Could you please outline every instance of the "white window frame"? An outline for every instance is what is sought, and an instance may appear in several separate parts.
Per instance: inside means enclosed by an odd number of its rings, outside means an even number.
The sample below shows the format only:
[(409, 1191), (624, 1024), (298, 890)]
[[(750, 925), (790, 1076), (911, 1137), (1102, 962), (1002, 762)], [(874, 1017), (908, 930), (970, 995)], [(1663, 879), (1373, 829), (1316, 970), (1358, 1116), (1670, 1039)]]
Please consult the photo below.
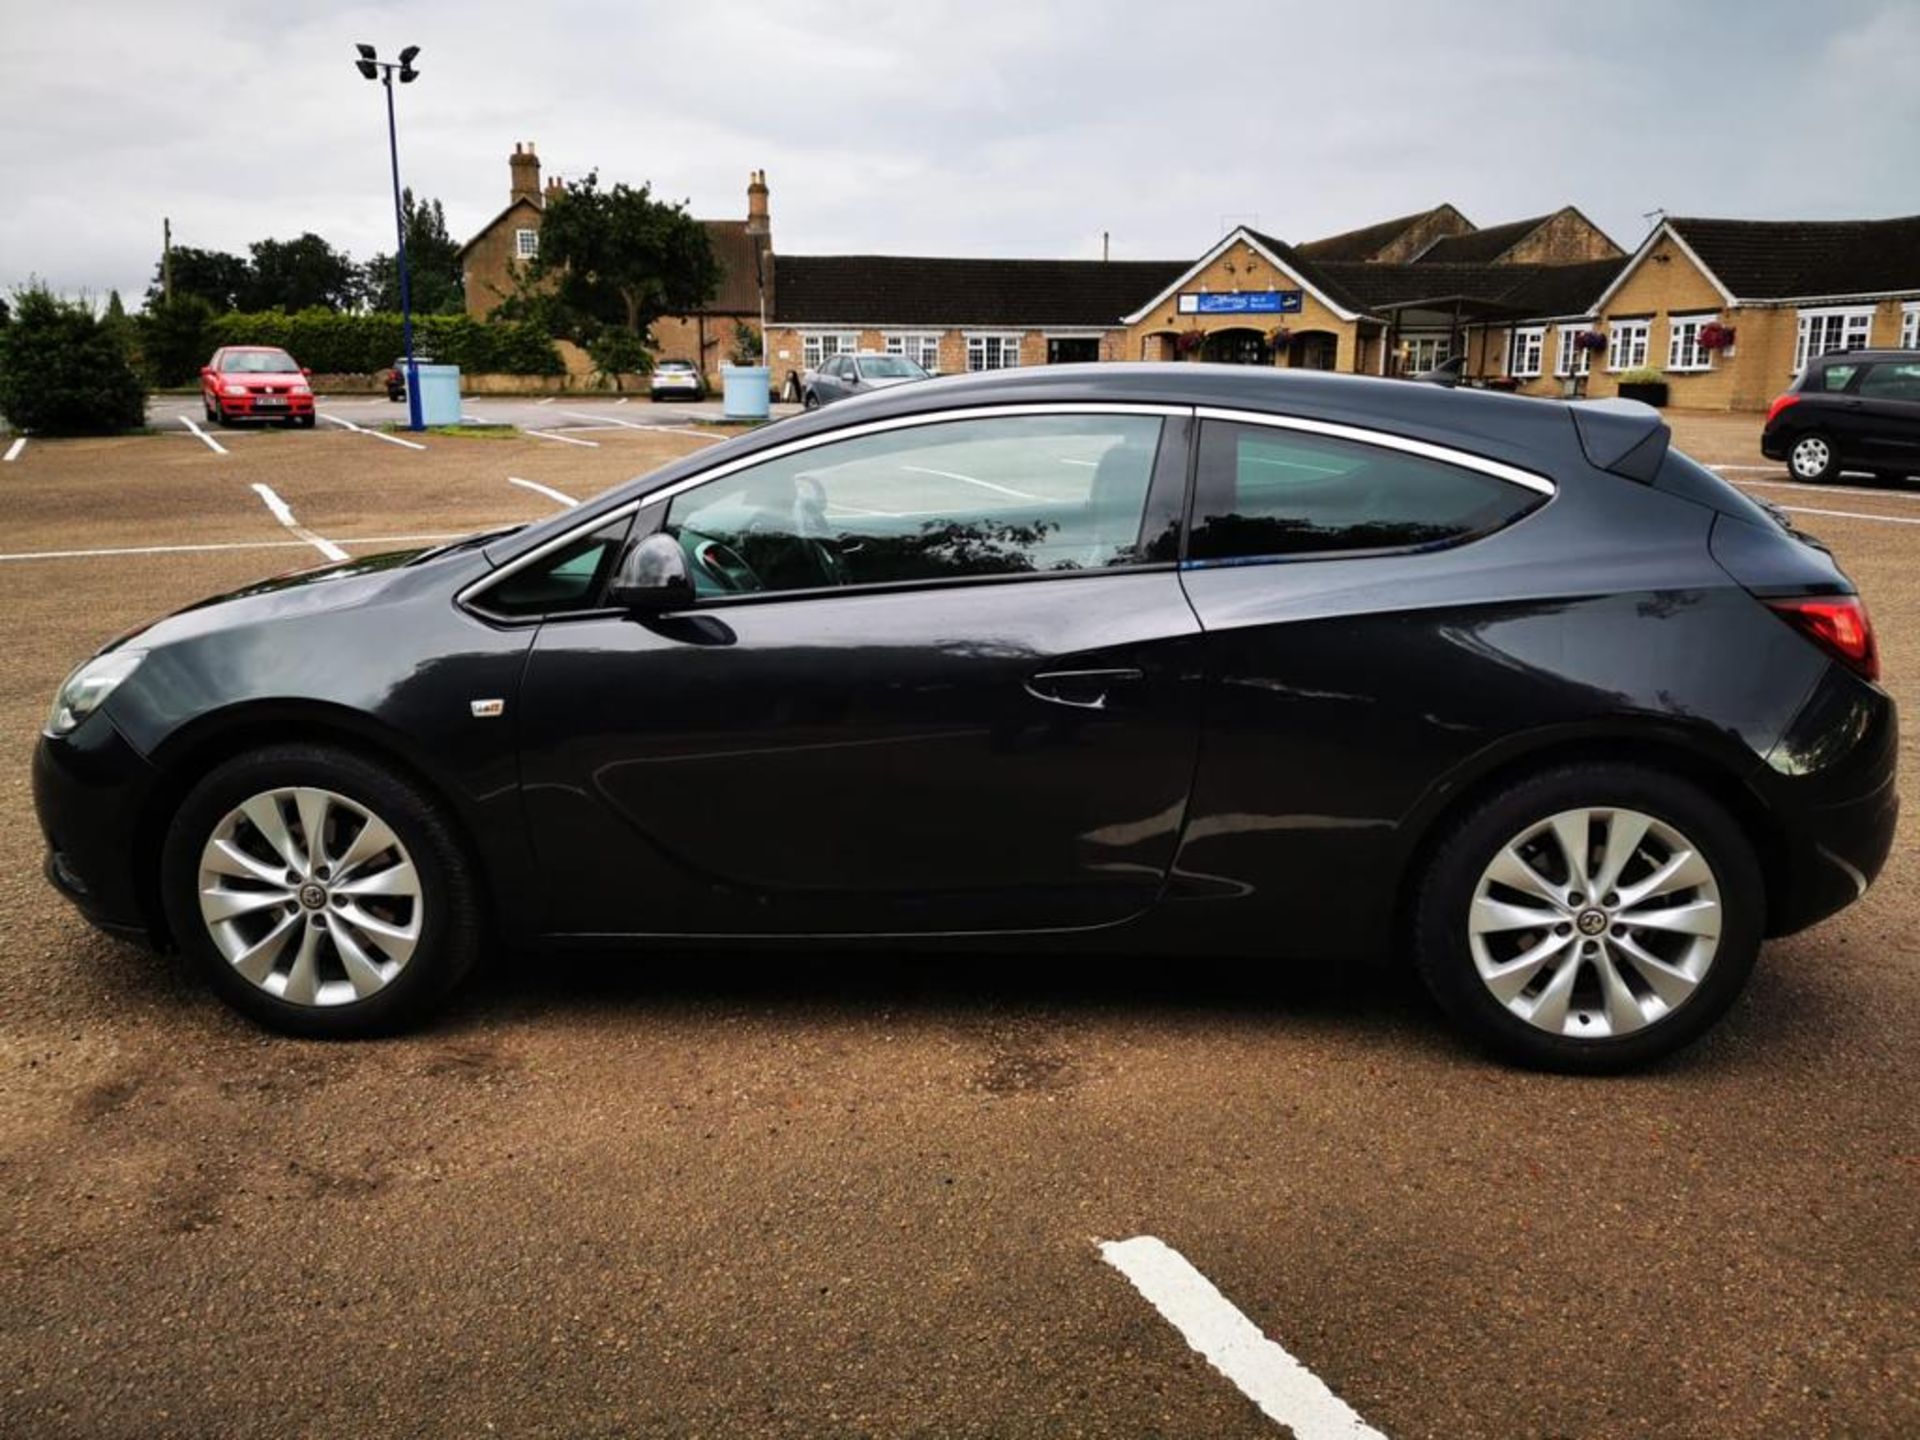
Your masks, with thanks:
[(1555, 378), (1585, 377), (1590, 373), (1591, 351), (1575, 343), (1577, 338), (1590, 328), (1587, 323), (1563, 324), (1557, 327)]
[(522, 228), (515, 230), (514, 249), (515, 258), (523, 260), (537, 258), (539, 251), (539, 231), (534, 228)]
[(1022, 334), (1018, 332), (968, 332), (965, 336), (967, 355), (967, 370), (971, 372), (1020, 367)]
[(1920, 301), (1908, 301), (1903, 304), (1901, 318), (1900, 349), (1913, 349), (1920, 348)]
[(942, 337), (940, 332), (887, 332), (883, 337), (885, 353), (904, 357), (915, 362), (930, 374), (939, 374), (939, 345)]
[(1520, 379), (1539, 377), (1542, 372), (1545, 326), (1515, 327), (1510, 333), (1508, 348), (1508, 373), (1510, 377)]
[(1403, 334), (1399, 339), (1404, 346), (1401, 373), (1410, 375), (1433, 369), (1457, 353), (1464, 351), (1464, 335), (1462, 339), (1462, 351), (1456, 353), (1450, 346), (1450, 336), (1448, 331), (1422, 331)]
[(1829, 353), (1869, 347), (1874, 306), (1860, 306), (1804, 308), (1797, 311), (1796, 341), (1793, 374), (1801, 374), (1810, 358)]
[(856, 353), (858, 349), (859, 331), (832, 331), (814, 330), (800, 332), (803, 369), (817, 371), (827, 358), (837, 354)]
[(1714, 357), (1712, 352), (1701, 347), (1698, 342), (1699, 332), (1710, 324), (1719, 323), (1719, 312), (1669, 314), (1669, 343), (1666, 370), (1671, 373), (1698, 373), (1713, 369)]
[(1650, 346), (1651, 319), (1629, 319), (1609, 322), (1608, 373), (1618, 373), (1641, 368), (1647, 365)]

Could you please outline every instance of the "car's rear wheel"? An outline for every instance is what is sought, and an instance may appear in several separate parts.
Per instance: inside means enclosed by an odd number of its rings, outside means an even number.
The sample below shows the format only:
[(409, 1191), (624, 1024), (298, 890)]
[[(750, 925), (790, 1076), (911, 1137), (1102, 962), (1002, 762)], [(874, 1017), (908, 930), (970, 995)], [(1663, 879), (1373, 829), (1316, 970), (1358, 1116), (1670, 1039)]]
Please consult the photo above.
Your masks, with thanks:
[(181, 804), (164, 842), (162, 888), (169, 926), (179, 945), (201, 963), (218, 993), (243, 1012), (272, 1028), (309, 1036), (348, 1037), (390, 1032), (416, 1020), (468, 972), (479, 950), (478, 900), (468, 861), (441, 808), (409, 779), (350, 751), (315, 745), (279, 745), (242, 755), (205, 776)]
[(815, 392), (809, 390), (804, 394), (803, 409), (812, 410), (819, 408), (821, 402)]
[(1789, 468), (1798, 479), (1811, 483), (1824, 482), (1838, 473), (1839, 465), (1837, 453), (1828, 437), (1821, 432), (1809, 432), (1795, 440), (1788, 451)]
[(1467, 815), (1442, 839), (1421, 885), (1414, 912), (1416, 962), (1439, 1006), (1472, 1036), (1505, 1058), (1538, 1067), (1580, 1072), (1616, 1071), (1647, 1063), (1687, 1045), (1722, 1015), (1740, 993), (1755, 962), (1764, 928), (1765, 888), (1751, 845), (1726, 810), (1697, 787), (1656, 770), (1611, 763), (1579, 765), (1544, 772), (1510, 785)]

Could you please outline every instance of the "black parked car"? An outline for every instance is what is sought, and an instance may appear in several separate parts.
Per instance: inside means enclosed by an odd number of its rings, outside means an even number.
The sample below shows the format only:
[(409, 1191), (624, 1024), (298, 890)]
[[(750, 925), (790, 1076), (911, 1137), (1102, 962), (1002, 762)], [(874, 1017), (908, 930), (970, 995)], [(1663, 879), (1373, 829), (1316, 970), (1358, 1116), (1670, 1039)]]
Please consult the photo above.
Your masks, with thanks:
[(1768, 458), (1786, 460), (1796, 478), (1812, 483), (1831, 479), (1844, 469), (1868, 471), (1885, 480), (1920, 474), (1920, 350), (1859, 350), (1830, 352), (1810, 359), (1793, 388), (1773, 401), (1762, 433), (1762, 451)]
[(417, 1017), (468, 969), (483, 939), (635, 947), (649, 941), (1235, 955), (1261, 966), (1386, 954), (1415, 964), (1448, 1014), (1507, 1056), (1574, 1069), (1618, 1068), (1668, 1052), (1704, 1030), (1740, 992), (1763, 936), (1798, 930), (1854, 901), (1882, 866), (1895, 824), (1895, 719), (1861, 602), (1826, 551), (1674, 449), (1656, 412), (1623, 401), (1565, 404), (1350, 377), (1186, 364), (1048, 367), (907, 385), (735, 438), (534, 526), (281, 578), (208, 602), (113, 642), (63, 685), (34, 766), (51, 880), (99, 925), (184, 946), (228, 999), (264, 1022), (304, 1034), (364, 1033)]

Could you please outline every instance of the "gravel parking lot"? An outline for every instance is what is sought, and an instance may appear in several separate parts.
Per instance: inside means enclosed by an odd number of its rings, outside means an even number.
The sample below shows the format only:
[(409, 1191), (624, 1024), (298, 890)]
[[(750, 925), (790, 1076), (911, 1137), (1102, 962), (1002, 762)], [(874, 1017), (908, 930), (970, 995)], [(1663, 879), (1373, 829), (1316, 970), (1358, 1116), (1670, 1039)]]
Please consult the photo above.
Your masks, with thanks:
[[(1598, 1082), (1511, 1072), (1462, 1049), (1400, 978), (1229, 967), (855, 959), (504, 956), (431, 1032), (374, 1044), (328, 1045), (265, 1036), (222, 1007), (180, 967), (93, 934), (42, 882), (27, 763), (48, 699), (70, 665), (121, 628), (261, 575), (542, 515), (722, 435), (664, 408), (599, 400), (537, 407), (585, 416), (562, 427), (498, 407), (513, 435), (377, 438), (385, 401), (334, 410), (314, 431), (195, 432), (168, 410), (148, 437), (25, 444), (0, 469), (0, 1294), (0, 1435), (1274, 1436), (1283, 1432), (1187, 1345), (1096, 1245), (1156, 1235), (1384, 1435), (1408, 1437), (1909, 1436), (1920, 1432), (1920, 1085), (1911, 1060), (1920, 1017), (1915, 810), (1880, 885), (1843, 917), (1768, 948), (1748, 996), (1708, 1040), (1657, 1072)], [(1677, 417), (1681, 443), (1828, 539), (1875, 611), (1891, 690), (1920, 716), (1920, 489), (1794, 486), (1757, 454), (1755, 417)]]

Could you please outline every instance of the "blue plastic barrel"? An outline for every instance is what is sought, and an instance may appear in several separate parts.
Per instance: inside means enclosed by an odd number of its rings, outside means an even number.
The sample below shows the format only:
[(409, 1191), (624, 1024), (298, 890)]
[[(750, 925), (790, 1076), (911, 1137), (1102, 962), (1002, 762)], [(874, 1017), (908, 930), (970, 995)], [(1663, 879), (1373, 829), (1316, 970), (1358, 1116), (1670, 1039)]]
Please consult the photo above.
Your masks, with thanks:
[(422, 423), (428, 426), (452, 425), (460, 422), (462, 411), (460, 392), (460, 369), (457, 365), (418, 363), (416, 367)]
[(764, 420), (770, 415), (770, 368), (763, 366), (743, 366), (722, 365), (725, 418), (732, 420)]

